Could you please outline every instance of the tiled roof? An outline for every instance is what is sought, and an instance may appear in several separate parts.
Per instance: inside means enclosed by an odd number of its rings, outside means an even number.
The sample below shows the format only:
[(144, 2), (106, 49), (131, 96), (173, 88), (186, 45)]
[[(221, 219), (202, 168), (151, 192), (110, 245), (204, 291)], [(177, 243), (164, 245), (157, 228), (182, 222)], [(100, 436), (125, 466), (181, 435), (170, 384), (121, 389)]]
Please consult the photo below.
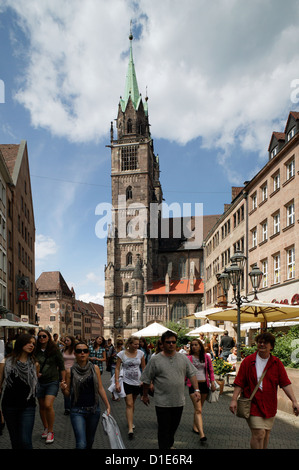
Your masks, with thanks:
[(296, 120), (299, 119), (299, 112), (291, 111), (290, 113)]
[[(187, 240), (184, 237), (184, 232), (186, 227), (186, 232), (190, 231), (192, 232), (196, 227), (197, 222), (199, 227), (202, 227), (203, 233), (203, 241), (221, 215), (202, 215), (202, 221), (197, 221), (193, 215), (190, 219), (189, 217), (173, 218), (162, 218), (162, 234), (165, 233), (167, 234), (166, 227), (169, 231), (169, 236), (165, 237), (166, 238), (160, 237), (159, 240), (159, 252), (170, 251), (184, 250), (184, 245)], [(175, 238), (175, 230), (177, 230), (180, 229), (179, 232), (180, 237)], [(191, 234), (189, 240), (191, 243), (194, 239), (194, 234), (192, 237)], [(195, 243), (194, 248), (195, 249), (201, 248), (201, 246), (197, 246)], [(201, 219), (200, 215), (197, 219)]]
[(8, 168), (10, 174), (12, 177), (19, 149), (19, 144), (1, 144), (0, 147), (2, 154)]
[(61, 289), (63, 293), (64, 293), (71, 296), (72, 292), (69, 288), (66, 282), (63, 277), (59, 271), (55, 271), (53, 272), (43, 272), (39, 277), (36, 282), (36, 287), (40, 292), (47, 291), (56, 291)]
[(89, 304), (99, 316), (103, 317), (104, 311), (104, 307), (102, 305), (91, 302)]
[(204, 284), (201, 278), (194, 281), (194, 290), (192, 293), (190, 290), (190, 280), (174, 280), (170, 281), (170, 287), (169, 292), (166, 292), (165, 282), (161, 281), (153, 283), (153, 288), (146, 292), (145, 295), (166, 295), (171, 294), (169, 295), (176, 294), (204, 294)]

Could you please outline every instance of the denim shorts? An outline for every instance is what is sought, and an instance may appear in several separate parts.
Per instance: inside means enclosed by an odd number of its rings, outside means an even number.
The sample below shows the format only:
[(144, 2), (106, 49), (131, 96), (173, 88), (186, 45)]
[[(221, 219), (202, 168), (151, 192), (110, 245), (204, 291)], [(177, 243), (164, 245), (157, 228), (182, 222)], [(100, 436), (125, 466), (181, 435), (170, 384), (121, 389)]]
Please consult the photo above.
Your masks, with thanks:
[(39, 382), (37, 388), (37, 398), (45, 398), (46, 395), (51, 395), (56, 397), (58, 393), (59, 389), (59, 381), (53, 381), (55, 382), (51, 382), (44, 384)]

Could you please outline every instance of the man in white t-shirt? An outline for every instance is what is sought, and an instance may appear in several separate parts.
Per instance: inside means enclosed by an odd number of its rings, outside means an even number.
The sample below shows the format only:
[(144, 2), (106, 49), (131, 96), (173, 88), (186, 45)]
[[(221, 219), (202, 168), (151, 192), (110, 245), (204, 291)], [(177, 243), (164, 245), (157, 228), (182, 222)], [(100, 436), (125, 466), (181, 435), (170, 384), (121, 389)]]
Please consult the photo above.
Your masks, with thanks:
[(185, 401), (185, 396), (184, 392), (185, 386), (185, 377), (189, 378), (195, 390), (195, 398), (200, 401), (200, 394), (196, 377), (197, 370), (189, 360), (185, 354), (181, 354), (176, 352), (177, 335), (171, 331), (166, 331), (161, 338), (163, 346), (163, 351), (151, 358), (143, 372), (141, 378), (143, 385), (143, 401), (145, 405), (149, 404), (148, 390), (151, 383), (153, 383), (154, 387), (155, 404), (158, 426), (158, 439), (159, 449), (169, 449), (173, 447), (175, 433), (179, 425)]

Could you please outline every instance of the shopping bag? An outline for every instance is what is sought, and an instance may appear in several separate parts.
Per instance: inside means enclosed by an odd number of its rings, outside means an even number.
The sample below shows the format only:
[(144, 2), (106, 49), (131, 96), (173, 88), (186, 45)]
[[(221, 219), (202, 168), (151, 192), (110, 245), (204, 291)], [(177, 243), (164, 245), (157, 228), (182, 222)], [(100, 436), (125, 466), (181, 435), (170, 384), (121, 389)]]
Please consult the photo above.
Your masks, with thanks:
[(112, 414), (108, 415), (105, 411), (102, 415), (102, 423), (104, 431), (108, 436), (110, 444), (111, 449), (126, 449), (126, 448), (122, 439), (120, 431), (116, 421), (111, 415)]
[(215, 391), (212, 391), (210, 387), (209, 390), (209, 391), (207, 399), (208, 403), (214, 403), (218, 402), (220, 394), (220, 388), (219, 384), (215, 381), (215, 387), (216, 387)]
[(207, 399), (208, 403), (214, 403), (218, 402), (220, 393), (220, 391), (218, 390), (212, 391), (210, 388)]

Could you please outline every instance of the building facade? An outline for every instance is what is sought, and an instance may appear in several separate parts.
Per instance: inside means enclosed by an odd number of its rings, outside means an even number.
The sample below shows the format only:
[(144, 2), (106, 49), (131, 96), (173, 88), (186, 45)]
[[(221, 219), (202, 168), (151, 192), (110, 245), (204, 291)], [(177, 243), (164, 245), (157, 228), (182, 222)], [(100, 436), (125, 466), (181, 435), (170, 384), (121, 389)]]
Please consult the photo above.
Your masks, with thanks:
[[(35, 323), (35, 226), (27, 145), (26, 140), (18, 144), (12, 144), (0, 145), (0, 151), (11, 179), (6, 181), (6, 189), (5, 202), (2, 196), (1, 213), (2, 242), (6, 238), (6, 254), (2, 253), (2, 266), (6, 271), (6, 293), (2, 288), (2, 305), (6, 305), (7, 312), (5, 317), (16, 320), (21, 319), (30, 323)], [(2, 178), (2, 190), (4, 180)]]
[[(242, 295), (250, 294), (252, 289), (248, 278), (248, 274), (255, 264), (263, 271), (263, 277), (258, 293), (258, 298), (263, 301), (293, 304), (299, 304), (299, 259), (298, 255), (299, 245), (298, 209), (299, 205), (299, 113), (290, 112), (286, 124), (284, 132), (273, 132), (268, 149), (269, 158), (267, 163), (249, 182), (245, 182), (243, 187), (235, 188), (231, 202), (205, 239), (205, 308), (211, 308), (223, 300), (223, 293), (218, 281), (218, 276), (230, 262), (230, 257), (238, 250), (243, 251), (247, 259), (244, 277), (241, 281)], [(232, 299), (232, 289), (228, 294), (228, 300)]]
[(162, 207), (163, 195), (160, 179), (159, 159), (154, 150), (154, 143), (151, 137), (148, 110), (148, 98), (142, 99), (138, 86), (133, 58), (132, 45), (133, 36), (130, 35), (130, 54), (124, 94), (119, 103), (115, 129), (111, 122), (111, 177), (112, 199), (112, 220), (107, 239), (107, 263), (105, 267), (104, 336), (109, 337), (121, 333), (125, 338), (154, 321), (179, 321), (185, 314), (192, 313), (201, 307), (203, 295), (202, 270), (203, 263), (202, 238), (200, 243), (190, 243), (190, 239), (194, 240), (194, 226), (187, 237), (182, 230), (184, 219), (178, 219), (179, 231), (174, 231), (174, 219), (163, 219)]
[(83, 339), (87, 341), (103, 334), (103, 306), (95, 303), (87, 303), (76, 299), (74, 289), (69, 288), (60, 271), (43, 272), (36, 281), (36, 309), (39, 328), (47, 329), (52, 335), (56, 333), (61, 337), (68, 335)]

